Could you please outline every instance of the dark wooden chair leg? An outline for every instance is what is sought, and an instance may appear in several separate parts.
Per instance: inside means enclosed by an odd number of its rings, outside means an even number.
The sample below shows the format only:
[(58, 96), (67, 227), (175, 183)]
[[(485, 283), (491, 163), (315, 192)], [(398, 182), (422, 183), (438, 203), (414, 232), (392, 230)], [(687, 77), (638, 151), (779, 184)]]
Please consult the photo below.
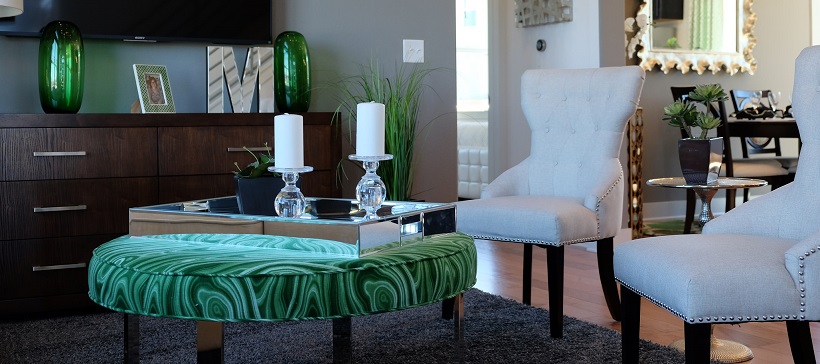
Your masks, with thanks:
[(696, 195), (692, 189), (686, 189), (686, 207), (684, 227), (683, 234), (690, 234), (691, 232), (692, 223), (694, 222), (695, 207), (696, 201)]
[(684, 322), (685, 349), (685, 360), (687, 364), (706, 364), (710, 363), (711, 333), (711, 324), (692, 324)]
[(621, 321), (621, 306), (618, 291), (617, 284), (615, 280), (613, 263), (614, 239), (610, 237), (597, 241), (597, 255), (599, 275), (604, 295), (611, 317), (617, 321)]
[(548, 282), (548, 295), (550, 319), (550, 329), (551, 337), (556, 338), (563, 338), (563, 297), (564, 275), (564, 246), (547, 246), (547, 260)]
[[(731, 210), (735, 207), (736, 203), (735, 203), (737, 191), (734, 189), (727, 189), (726, 192), (726, 199), (725, 212), (727, 212)], [(744, 194), (744, 198), (748, 193), (748, 189), (745, 189)], [(746, 199), (744, 199), (744, 202), (746, 202)]]
[(622, 360), (624, 364), (635, 364), (639, 363), (639, 345), (640, 313), (641, 297), (636, 293), (621, 285), (622, 325), (621, 323), (622, 333)]
[(805, 321), (786, 321), (788, 337), (793, 359), (795, 363), (816, 363), (816, 359), (813, 347), (809, 322)]
[(532, 244), (526, 244), (525, 242), (524, 247), (523, 263), (522, 302), (527, 305), (531, 305), (531, 295), (532, 273), (532, 260), (533, 248)]

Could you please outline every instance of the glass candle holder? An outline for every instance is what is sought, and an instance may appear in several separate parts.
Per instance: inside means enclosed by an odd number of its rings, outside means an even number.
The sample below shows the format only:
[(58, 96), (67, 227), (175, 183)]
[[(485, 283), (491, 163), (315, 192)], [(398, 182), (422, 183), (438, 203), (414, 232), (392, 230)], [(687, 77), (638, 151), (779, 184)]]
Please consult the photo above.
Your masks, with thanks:
[(388, 154), (376, 156), (361, 156), (353, 154), (348, 157), (352, 160), (361, 161), (366, 172), (357, 185), (356, 190), (356, 198), (360, 205), (366, 212), (365, 219), (377, 218), (377, 211), (385, 200), (387, 191), (386, 186), (377, 173), (378, 166), (380, 161), (389, 160), (393, 159), (393, 155)]
[(281, 173), (285, 185), (278, 193), (274, 201), (275, 210), (278, 216), (284, 217), (295, 218), (301, 216), (305, 210), (305, 197), (296, 185), (300, 173), (306, 173), (312, 171), (313, 167), (307, 166), (300, 168), (285, 168), (269, 167), (268, 170), (272, 172)]

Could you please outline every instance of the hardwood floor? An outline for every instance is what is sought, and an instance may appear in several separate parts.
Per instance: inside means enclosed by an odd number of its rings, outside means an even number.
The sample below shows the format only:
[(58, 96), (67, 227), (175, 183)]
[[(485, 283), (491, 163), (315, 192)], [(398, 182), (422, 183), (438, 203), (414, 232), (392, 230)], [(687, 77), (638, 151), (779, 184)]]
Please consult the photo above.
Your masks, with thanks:
[[(611, 319), (601, 289), (597, 268), (596, 254), (578, 246), (567, 246), (565, 250), (565, 277), (564, 310), (565, 315), (620, 331), (620, 323)], [(478, 262), (478, 275), (476, 288), (486, 292), (521, 301), (521, 266), (523, 246), (519, 244), (477, 240)], [(757, 364), (776, 364), (793, 363), (784, 322), (774, 323), (748, 323), (737, 325), (716, 325), (715, 337), (740, 342), (751, 348), (756, 358), (744, 363)], [(664, 345), (683, 338), (683, 321), (648, 301), (644, 301), (641, 306), (641, 338)], [(546, 250), (538, 248), (534, 251), (532, 305), (548, 309), (546, 273)], [(812, 323), (811, 327), (815, 353), (820, 357), (820, 323)]]

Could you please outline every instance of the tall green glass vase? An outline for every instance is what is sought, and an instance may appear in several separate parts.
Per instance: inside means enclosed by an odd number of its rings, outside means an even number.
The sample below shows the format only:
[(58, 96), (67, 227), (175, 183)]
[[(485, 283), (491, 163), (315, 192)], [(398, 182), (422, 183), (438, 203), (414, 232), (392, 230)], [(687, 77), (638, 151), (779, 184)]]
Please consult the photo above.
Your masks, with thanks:
[(307, 44), (303, 35), (294, 31), (286, 31), (278, 35), (274, 43), (274, 96), (276, 105), (279, 112), (289, 113), (296, 112), (307, 112), (309, 108), (311, 95), (309, 54)]
[(53, 21), (43, 28), (39, 46), (38, 79), (41, 105), (45, 113), (77, 113), (81, 107), (84, 85), (84, 59), (83, 42), (80, 30), (72, 23), (65, 21)]

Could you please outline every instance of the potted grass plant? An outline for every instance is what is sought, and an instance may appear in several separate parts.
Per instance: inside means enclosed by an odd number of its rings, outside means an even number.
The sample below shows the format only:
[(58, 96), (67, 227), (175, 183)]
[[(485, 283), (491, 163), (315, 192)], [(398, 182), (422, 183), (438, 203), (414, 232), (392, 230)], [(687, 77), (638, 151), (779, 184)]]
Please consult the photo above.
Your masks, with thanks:
[(276, 215), (274, 204), (274, 199), (277, 194), (284, 186), (284, 182), (279, 174), (268, 171), (268, 167), (274, 167), (274, 157), (269, 146), (265, 142), (265, 151), (256, 153), (245, 147), (243, 148), (253, 156), (254, 160), (243, 168), (237, 162), (233, 162), (237, 169), (234, 172), (235, 192), (240, 213), (244, 214), (261, 215)]
[(678, 140), (678, 152), (683, 176), (687, 184), (716, 184), (722, 163), (723, 137), (709, 137), (707, 132), (720, 126), (722, 120), (713, 114), (714, 103), (723, 102), (729, 98), (721, 86), (717, 84), (697, 85), (687, 96), (685, 100), (678, 100), (665, 107), (663, 119), (671, 126), (683, 130), (688, 137)]
[[(414, 174), (414, 150), (418, 133), (418, 118), (423, 92), (425, 88), (424, 79), (434, 70), (426, 68), (419, 64), (396, 66), (395, 74), (389, 77), (384, 75), (381, 66), (376, 62), (371, 62), (369, 66), (360, 65), (358, 74), (345, 78), (336, 85), (340, 92), (339, 99), (340, 103), (336, 111), (338, 116), (341, 112), (348, 116), (349, 125), (354, 125), (357, 103), (376, 101), (385, 105), (385, 153), (393, 155), (393, 160), (380, 164), (377, 173), (387, 186), (387, 200), (407, 200), (411, 198)], [(351, 126), (350, 134), (354, 133)]]

